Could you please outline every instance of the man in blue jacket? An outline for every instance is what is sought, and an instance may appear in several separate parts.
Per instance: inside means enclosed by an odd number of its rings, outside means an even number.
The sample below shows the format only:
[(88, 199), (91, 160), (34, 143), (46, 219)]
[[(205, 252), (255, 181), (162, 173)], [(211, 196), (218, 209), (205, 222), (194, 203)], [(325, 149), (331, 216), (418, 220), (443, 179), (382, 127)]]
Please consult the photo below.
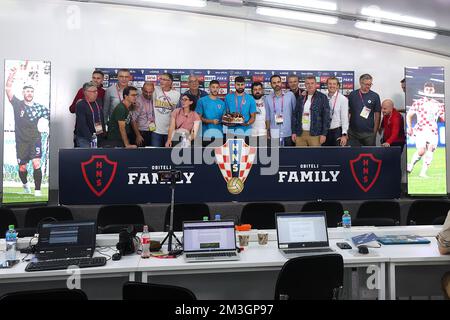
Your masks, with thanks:
[(292, 121), (292, 140), (296, 142), (296, 146), (319, 146), (325, 142), (328, 130), (330, 126), (331, 119), (330, 114), (330, 108), (327, 96), (324, 94), (316, 90), (317, 83), (314, 76), (309, 76), (305, 78), (305, 83), (307, 94), (304, 96), (300, 95), (297, 100)]

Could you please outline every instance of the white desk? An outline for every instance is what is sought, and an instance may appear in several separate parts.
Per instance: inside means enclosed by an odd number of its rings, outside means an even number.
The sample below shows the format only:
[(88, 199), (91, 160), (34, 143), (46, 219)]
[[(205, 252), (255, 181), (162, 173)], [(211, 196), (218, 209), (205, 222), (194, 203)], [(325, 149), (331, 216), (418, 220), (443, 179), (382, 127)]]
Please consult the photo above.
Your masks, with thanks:
[[(101, 267), (83, 268), (77, 269), (81, 278), (102, 278), (121, 277), (126, 276), (130, 281), (134, 281), (140, 259), (139, 255), (123, 256), (122, 259), (118, 261), (107, 260), (106, 265)], [(26, 272), (25, 269), (28, 262), (22, 262), (9, 269), (0, 269), (0, 282), (4, 283), (27, 282), (31, 282), (57, 280), (67, 280), (73, 273), (66, 270), (56, 270), (32, 272)], [(101, 251), (111, 256), (116, 251), (110, 250)], [(22, 254), (18, 254), (18, 259), (21, 259), (26, 255)], [(97, 251), (94, 256), (102, 256)]]
[(450, 271), (450, 255), (441, 255), (438, 250), (436, 240), (434, 237), (427, 237), (432, 242), (429, 244), (405, 245), (386, 245), (379, 249), (384, 255), (389, 256), (388, 281), (389, 293), (389, 297), (392, 301), (396, 299), (396, 266), (411, 266), (442, 265), (448, 265)]
[[(186, 275), (196, 275), (197, 281), (209, 281), (208, 286), (214, 288), (228, 286), (224, 292), (231, 294), (222, 296), (216, 292), (216, 299), (232, 299), (239, 296), (249, 299), (273, 299), (276, 279), (281, 268), (287, 259), (279, 252), (276, 241), (270, 241), (267, 245), (263, 246), (253, 242), (241, 252), (241, 260), (224, 262), (218, 261), (210, 263), (205, 262), (191, 263), (186, 263), (183, 257), (172, 259), (165, 259), (153, 258), (140, 260), (138, 270), (142, 272), (142, 281), (147, 283), (148, 277), (153, 278), (152, 282), (160, 276), (181, 276), (174, 284), (184, 281), (200, 287), (202, 283), (191, 283)], [(335, 246), (336, 240), (331, 240), (330, 244), (336, 252), (342, 254), (345, 268), (360, 268), (373, 266), (377, 268), (378, 298), (383, 301), (386, 297), (385, 276), (385, 265), (389, 258), (379, 253), (374, 253), (367, 255), (362, 255), (353, 250), (341, 250)], [(259, 273), (265, 276), (265, 279), (252, 278), (251, 273)], [(265, 292), (255, 292), (253, 286), (255, 285), (264, 287)], [(248, 290), (258, 296), (244, 295), (238, 290)], [(239, 280), (234, 279), (232, 274), (242, 274)], [(207, 275), (204, 279), (198, 275)], [(164, 277), (166, 281), (171, 279)], [(234, 281), (234, 287), (230, 282)], [(263, 284), (262, 281), (268, 282)]]
[[(142, 272), (142, 281), (147, 282), (149, 277), (154, 281), (159, 279), (174, 284), (182, 285), (184, 280), (192, 285), (202, 287), (204, 295), (200, 294), (198, 298), (225, 299), (237, 298), (248, 299), (273, 299), (275, 284), (279, 271), (286, 260), (277, 250), (275, 230), (268, 230), (270, 242), (265, 246), (259, 246), (256, 241), (256, 231), (251, 234), (250, 246), (241, 253), (241, 260), (232, 262), (196, 263), (185, 263), (183, 258), (171, 259), (162, 259), (156, 258), (142, 259), (137, 255), (124, 256), (120, 261), (108, 261), (104, 267), (78, 269), (82, 278), (99, 278), (126, 277), (132, 281), (136, 280), (136, 275)], [(353, 251), (337, 249), (335, 243), (341, 241), (342, 233), (342, 228), (329, 228), (330, 242), (331, 246), (344, 257), (344, 268), (376, 268), (376, 287), (379, 299), (386, 299), (386, 290), (392, 300), (396, 298), (396, 267), (413, 266), (450, 265), (450, 255), (444, 256), (439, 254), (434, 236), (441, 230), (439, 226), (401, 226), (380, 228), (368, 227), (358, 227), (352, 228), (353, 235), (369, 232), (374, 232), (378, 235), (399, 234), (413, 234), (430, 237), (431, 244), (425, 245), (392, 245), (370, 250), (370, 255), (360, 255)], [(65, 280), (71, 275), (65, 270), (34, 272), (25, 272), (26, 261), (9, 269), (0, 269), (0, 283), (20, 283), (56, 280)], [(98, 235), (97, 244), (103, 246), (116, 244), (119, 235)], [(151, 233), (152, 240), (162, 240), (166, 233)], [(29, 239), (20, 241), (28, 244)], [(246, 290), (249, 294), (243, 294)]]

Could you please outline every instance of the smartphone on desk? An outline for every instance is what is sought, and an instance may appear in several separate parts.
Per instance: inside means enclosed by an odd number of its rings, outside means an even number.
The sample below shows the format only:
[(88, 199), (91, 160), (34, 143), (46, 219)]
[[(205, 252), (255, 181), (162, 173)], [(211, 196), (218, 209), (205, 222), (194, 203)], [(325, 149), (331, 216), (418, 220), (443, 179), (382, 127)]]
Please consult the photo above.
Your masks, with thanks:
[(352, 247), (346, 242), (339, 242), (335, 244), (339, 247), (339, 248), (344, 250), (347, 249), (352, 249)]

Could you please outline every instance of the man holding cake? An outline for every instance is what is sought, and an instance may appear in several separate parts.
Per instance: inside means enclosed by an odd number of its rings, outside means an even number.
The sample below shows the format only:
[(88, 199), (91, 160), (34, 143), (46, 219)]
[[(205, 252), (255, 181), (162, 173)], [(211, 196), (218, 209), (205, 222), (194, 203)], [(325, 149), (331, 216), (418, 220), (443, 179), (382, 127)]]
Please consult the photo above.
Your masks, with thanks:
[(241, 76), (235, 77), (235, 92), (227, 94), (225, 98), (225, 105), (226, 113), (222, 119), (223, 124), (226, 126), (227, 130), (226, 132), (228, 136), (244, 137), (247, 143), (249, 142), (249, 137), (251, 134), (251, 125), (254, 123), (256, 115), (256, 103), (253, 97), (245, 92), (245, 79)]

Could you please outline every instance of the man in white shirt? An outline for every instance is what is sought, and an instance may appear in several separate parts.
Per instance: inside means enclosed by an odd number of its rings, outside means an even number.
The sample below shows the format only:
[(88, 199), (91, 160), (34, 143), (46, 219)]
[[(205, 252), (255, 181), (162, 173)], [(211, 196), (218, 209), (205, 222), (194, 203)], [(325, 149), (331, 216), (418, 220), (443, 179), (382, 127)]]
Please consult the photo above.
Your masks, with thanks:
[(151, 145), (155, 147), (164, 147), (167, 141), (167, 136), (171, 118), (171, 112), (175, 109), (180, 97), (180, 93), (172, 88), (173, 78), (172, 74), (168, 73), (165, 73), (160, 76), (160, 86), (156, 86), (153, 96), (153, 103), (156, 128), (151, 138)]
[(326, 142), (322, 145), (327, 146), (345, 146), (348, 140), (347, 133), (349, 124), (348, 107), (348, 100), (340, 91), (339, 93), (340, 85), (339, 80), (335, 77), (331, 77), (327, 79), (328, 97), (330, 108), (331, 123), (327, 135)]
[(255, 121), (252, 125), (252, 136), (255, 137), (267, 136), (266, 123), (266, 112), (264, 100), (264, 90), (262, 82), (253, 82), (251, 88), (252, 95), (256, 102), (256, 111), (257, 109)]

